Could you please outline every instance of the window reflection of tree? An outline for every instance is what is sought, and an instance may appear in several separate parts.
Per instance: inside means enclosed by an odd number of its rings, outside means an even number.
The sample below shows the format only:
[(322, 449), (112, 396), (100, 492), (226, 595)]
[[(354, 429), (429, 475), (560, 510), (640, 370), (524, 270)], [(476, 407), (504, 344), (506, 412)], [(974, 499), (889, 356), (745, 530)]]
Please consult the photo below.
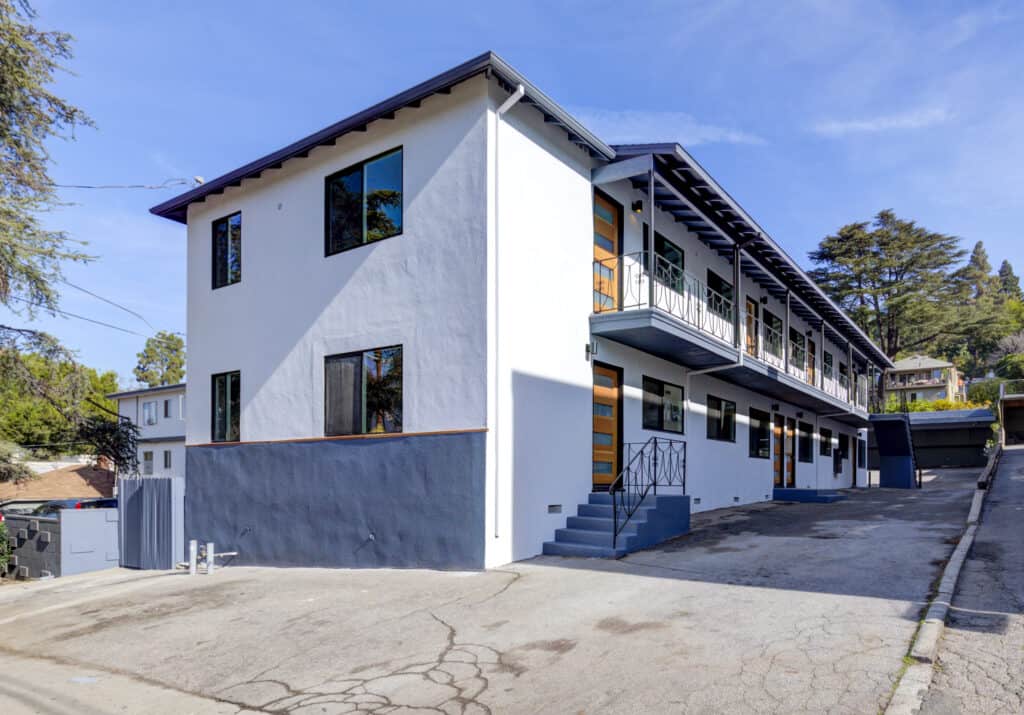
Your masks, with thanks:
[(366, 408), (366, 433), (400, 432), (402, 428), (402, 352), (400, 347), (367, 351), (364, 355), (365, 400)]

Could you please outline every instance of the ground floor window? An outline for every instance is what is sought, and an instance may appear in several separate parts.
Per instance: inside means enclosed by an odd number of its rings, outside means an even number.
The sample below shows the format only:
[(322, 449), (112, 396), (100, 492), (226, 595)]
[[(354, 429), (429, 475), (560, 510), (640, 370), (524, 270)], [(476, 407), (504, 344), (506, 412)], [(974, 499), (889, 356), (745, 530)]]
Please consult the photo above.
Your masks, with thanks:
[(798, 422), (798, 461), (808, 463), (813, 462), (813, 428), (811, 424), (804, 422)]
[(330, 436), (382, 433), (397, 433), (402, 431), (402, 346), (393, 346), (325, 357), (325, 435)]
[(172, 454), (170, 450), (163, 450), (163, 466), (165, 470), (171, 469), (172, 465)]
[(770, 414), (751, 407), (749, 414), (750, 425), (749, 430), (749, 456), (753, 458), (761, 458), (766, 459), (770, 458), (771, 420)]
[(867, 445), (866, 440), (861, 439), (857, 438), (858, 458), (858, 464), (863, 468), (867, 468)]
[(683, 400), (684, 396), (682, 387), (645, 376), (642, 378), (643, 390), (643, 412), (642, 425), (644, 429), (657, 430), (679, 433), (684, 433), (683, 412)]
[(819, 430), (820, 434), (820, 456), (831, 456), (833, 451), (832, 446), (832, 442), (833, 434), (831, 430), (826, 428), (822, 428)]
[(212, 400), (211, 408), (212, 430), (212, 442), (234, 442), (240, 440), (240, 372), (235, 371), (212, 375)]
[(143, 451), (143, 475), (152, 475), (154, 471), (154, 455), (152, 451)]
[(708, 394), (707, 399), (707, 438), (713, 440), (735, 442), (735, 429), (736, 407), (735, 403)]
[(850, 447), (848, 435), (840, 433), (838, 437), (838, 449), (841, 459), (848, 459)]

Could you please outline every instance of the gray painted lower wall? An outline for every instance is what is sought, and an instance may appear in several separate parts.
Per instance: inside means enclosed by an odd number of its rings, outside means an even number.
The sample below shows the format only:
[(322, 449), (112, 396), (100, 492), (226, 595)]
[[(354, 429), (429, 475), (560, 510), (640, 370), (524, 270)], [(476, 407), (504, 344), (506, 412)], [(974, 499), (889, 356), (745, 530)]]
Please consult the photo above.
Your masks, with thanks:
[(214, 542), (218, 552), (239, 551), (228, 563), (275, 566), (483, 569), (485, 540), (485, 435), (482, 431), (436, 435), (412, 435), (393, 438), (203, 446), (186, 448), (185, 539)]
[(6, 515), (5, 519), (11, 546), (11, 557), (8, 565), (9, 577), (26, 578), (39, 578), (43, 576), (60, 576), (61, 532), (61, 522), (55, 517), (42, 517), (31, 515)]

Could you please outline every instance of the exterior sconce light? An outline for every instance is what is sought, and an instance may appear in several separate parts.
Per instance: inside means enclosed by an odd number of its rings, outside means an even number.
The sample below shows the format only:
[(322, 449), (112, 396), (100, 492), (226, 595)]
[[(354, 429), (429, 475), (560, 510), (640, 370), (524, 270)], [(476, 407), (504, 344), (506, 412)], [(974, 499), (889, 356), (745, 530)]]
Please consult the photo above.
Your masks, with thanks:
[(804, 416), (804, 412), (802, 411), (798, 411), (797, 413), (796, 411), (796, 416), (798, 419), (802, 419)]
[(779, 411), (780, 407), (779, 403), (772, 403), (771, 406), (771, 411), (775, 412)]
[(763, 305), (767, 305), (768, 303), (768, 297), (763, 295), (760, 299), (760, 303)]
[(643, 209), (643, 200), (634, 200), (631, 205), (631, 210), (636, 213), (642, 213)]

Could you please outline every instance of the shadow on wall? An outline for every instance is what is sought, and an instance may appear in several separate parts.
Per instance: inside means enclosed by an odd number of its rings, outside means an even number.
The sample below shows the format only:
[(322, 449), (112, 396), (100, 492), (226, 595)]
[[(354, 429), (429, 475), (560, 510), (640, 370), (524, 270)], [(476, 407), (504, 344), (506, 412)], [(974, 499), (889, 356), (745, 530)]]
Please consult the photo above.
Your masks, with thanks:
[[(953, 470), (937, 474), (921, 491), (870, 489), (851, 492), (849, 499), (831, 504), (773, 503), (731, 508), (694, 515), (691, 533), (619, 560), (544, 557), (543, 566), (612, 572), (640, 576), (793, 591), (792, 608), (799, 608), (799, 592), (877, 598), (906, 602), (903, 618), (918, 621), (932, 585), (955, 547), (969, 510), (978, 470)], [(990, 619), (989, 625), (995, 633), (1006, 629), (1006, 616)]]

